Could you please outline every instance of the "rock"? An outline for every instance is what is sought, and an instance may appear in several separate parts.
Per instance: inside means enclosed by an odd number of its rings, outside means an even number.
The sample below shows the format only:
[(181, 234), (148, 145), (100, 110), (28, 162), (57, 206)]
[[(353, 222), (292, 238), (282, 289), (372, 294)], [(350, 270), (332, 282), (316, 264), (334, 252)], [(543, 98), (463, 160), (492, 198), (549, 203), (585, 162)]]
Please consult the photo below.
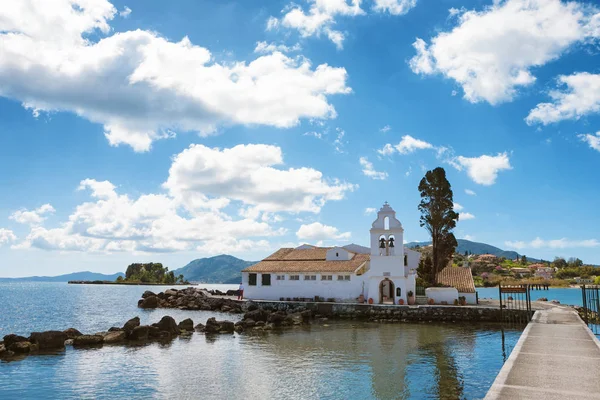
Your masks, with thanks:
[(255, 321), (261, 321), (266, 322), (269, 315), (269, 313), (268, 312), (264, 310), (259, 308), (248, 312), (244, 314), (244, 318), (242, 319), (251, 319)]
[(232, 308), (226, 305), (224, 305), (221, 307), (221, 311), (224, 312), (229, 312), (233, 309)]
[(148, 297), (154, 296), (158, 296), (156, 294), (151, 291), (147, 291), (149, 290), (145, 291), (142, 295), (142, 299), (144, 299)]
[(112, 332), (125, 331), (123, 330), (125, 329), (116, 327), (112, 327), (108, 329), (108, 332)]
[(249, 311), (253, 311), (258, 309), (259, 307), (254, 303), (250, 303), (249, 305), (248, 303), (247, 310)]
[(220, 323), (220, 328), (219, 332), (222, 333), (234, 333), (235, 327), (234, 323), (231, 321), (219, 321)]
[(171, 334), (170, 332), (164, 331), (160, 331), (159, 327), (152, 326), (148, 326), (148, 337), (152, 339), (158, 339), (165, 338), (170, 339), (172, 335)]
[(205, 331), (205, 325), (204, 325), (200, 323), (196, 325), (194, 329), (201, 332)]
[(149, 337), (150, 330), (148, 326), (136, 326), (127, 337), (128, 340), (147, 340)]
[(194, 327), (193, 322), (193, 320), (189, 318), (184, 320), (179, 323), (178, 328), (181, 330), (189, 331), (193, 331)]
[(236, 325), (234, 328), (236, 333), (242, 333), (244, 331), (244, 327), (241, 325)]
[(144, 299), (140, 302), (138, 303), (138, 307), (145, 309), (157, 308), (158, 306), (159, 300), (157, 296), (151, 296)]
[(282, 311), (277, 311), (277, 312), (270, 314), (267, 319), (268, 322), (272, 323), (277, 326), (281, 324), (285, 319), (287, 315)]
[(70, 328), (62, 332), (65, 333), (67, 335), (67, 339), (73, 339), (78, 336), (81, 336), (82, 334), (81, 332), (74, 328)]
[(39, 349), (59, 349), (64, 348), (64, 343), (68, 338), (67, 334), (63, 332), (59, 331), (48, 331), (44, 332), (34, 332), (30, 335), (29, 342), (39, 345)]
[(207, 320), (206, 324), (204, 329), (206, 333), (218, 333), (220, 329), (220, 325), (216, 320), (216, 318), (212, 317)]
[(126, 333), (123, 331), (112, 331), (114, 332), (110, 332), (105, 336), (104, 337), (104, 343), (110, 344), (117, 343), (124, 341), (126, 337)]
[(28, 339), (22, 336), (17, 335), (13, 334), (9, 334), (9, 335), (4, 336), (3, 341), (4, 339), (4, 345), (8, 350), (12, 344), (18, 342), (24, 342), (28, 341)]
[(177, 296), (178, 292), (176, 289), (169, 289), (164, 292), (166, 296)]
[(545, 297), (540, 297), (542, 298), (538, 298), (537, 301), (547, 301), (549, 300)]
[(181, 332), (180, 336), (185, 337), (187, 337), (192, 336), (193, 332), (185, 331), (185, 330)]
[(82, 335), (73, 339), (73, 346), (93, 346), (102, 345), (104, 339), (102, 336), (96, 335)]
[(20, 342), (15, 342), (11, 344), (8, 348), (8, 350), (13, 352), (16, 354), (26, 354), (31, 352), (32, 350), (32, 345), (33, 344), (28, 341), (18, 341)]
[(255, 327), (264, 327), (266, 323), (263, 321), (258, 321), (255, 323)]
[(552, 300), (551, 303), (556, 304), (561, 304), (560, 301), (556, 300)]
[(135, 317), (127, 321), (123, 327), (123, 330), (128, 334), (136, 327), (140, 325), (140, 321), (139, 317)]
[(306, 311), (302, 311), (300, 314), (304, 323), (309, 323), (311, 318), (312, 318), (312, 311), (310, 310), (304, 310)]
[(72, 346), (74, 342), (74, 339), (67, 339), (65, 342), (65, 346)]
[(255, 326), (256, 324), (257, 323), (253, 320), (251, 319), (247, 319), (243, 321), (245, 327), (247, 328), (251, 328)]
[(164, 316), (159, 322), (152, 325), (152, 326), (156, 327), (161, 331), (169, 332), (169, 334), (173, 335), (177, 335), (180, 333), (180, 329), (178, 327), (176, 322), (172, 317), (168, 316)]

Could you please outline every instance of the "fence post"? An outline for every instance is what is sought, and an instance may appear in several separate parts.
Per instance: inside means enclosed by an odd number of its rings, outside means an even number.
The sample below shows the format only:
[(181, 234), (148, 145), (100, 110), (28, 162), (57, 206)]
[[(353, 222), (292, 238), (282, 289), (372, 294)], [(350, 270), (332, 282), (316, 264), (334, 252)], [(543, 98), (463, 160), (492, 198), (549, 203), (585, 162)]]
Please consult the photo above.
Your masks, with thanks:
[(584, 311), (584, 319), (586, 324), (588, 324), (589, 320), (588, 317), (587, 300), (585, 284), (581, 286), (582, 292), (582, 296)]

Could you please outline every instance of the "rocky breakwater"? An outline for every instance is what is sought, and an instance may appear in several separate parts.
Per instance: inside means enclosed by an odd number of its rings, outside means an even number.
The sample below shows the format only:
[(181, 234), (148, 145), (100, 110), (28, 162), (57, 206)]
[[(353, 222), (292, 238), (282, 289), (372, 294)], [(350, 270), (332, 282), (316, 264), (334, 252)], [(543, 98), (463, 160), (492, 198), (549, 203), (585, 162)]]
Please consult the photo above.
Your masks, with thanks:
[(205, 325), (198, 324), (195, 329), (206, 334), (231, 334), (235, 332), (240, 333), (247, 331), (267, 331), (279, 329), (289, 328), (300, 325), (308, 325), (313, 317), (313, 312), (303, 307), (289, 308), (286, 310), (277, 310), (271, 307), (260, 307), (253, 303), (249, 303), (247, 307), (247, 311), (244, 315), (242, 320), (237, 322), (227, 321), (217, 321), (214, 317), (208, 319)]
[(186, 310), (221, 311), (221, 312), (240, 313), (244, 312), (243, 307), (243, 302), (240, 302), (225, 298), (215, 297), (206, 290), (189, 287), (189, 288), (179, 290), (175, 289), (169, 289), (164, 292), (156, 293), (149, 291), (145, 291), (138, 303), (138, 307), (146, 309), (163, 308), (174, 308)]
[(178, 336), (190, 336), (193, 331), (193, 321), (189, 318), (177, 324), (171, 316), (164, 316), (159, 322), (149, 325), (141, 325), (139, 317), (133, 318), (126, 322), (123, 327), (112, 327), (106, 331), (89, 334), (83, 334), (73, 327), (63, 331), (34, 332), (28, 337), (11, 334), (5, 336), (0, 344), (0, 359), (11, 360), (18, 359), (30, 354), (61, 351), (71, 345), (75, 348), (100, 347), (106, 344), (129, 344), (150, 342), (154, 341), (167, 342)]

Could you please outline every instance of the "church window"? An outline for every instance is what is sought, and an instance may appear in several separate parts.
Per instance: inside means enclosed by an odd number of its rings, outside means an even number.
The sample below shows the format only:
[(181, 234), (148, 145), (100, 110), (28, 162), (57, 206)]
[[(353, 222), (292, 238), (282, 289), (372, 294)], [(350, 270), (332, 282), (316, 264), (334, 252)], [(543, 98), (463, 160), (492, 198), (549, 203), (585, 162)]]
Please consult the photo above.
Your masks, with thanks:
[(255, 273), (250, 273), (248, 282), (249, 286), (256, 286), (257, 284), (257, 274)]
[(262, 286), (270, 286), (271, 284), (271, 274), (262, 274)]
[(339, 257), (339, 253), (336, 252), (336, 257)]
[(388, 230), (390, 229), (389, 222), (389, 218), (387, 215), (384, 219), (384, 230)]
[(399, 288), (396, 288), (396, 295), (397, 297), (401, 297), (402, 296), (401, 293), (401, 288), (397, 287)]
[(300, 280), (300, 276), (298, 275), (290, 275), (290, 280), (294, 281), (298, 281)]
[(332, 275), (321, 275), (321, 280), (326, 281), (331, 281), (332, 279)]

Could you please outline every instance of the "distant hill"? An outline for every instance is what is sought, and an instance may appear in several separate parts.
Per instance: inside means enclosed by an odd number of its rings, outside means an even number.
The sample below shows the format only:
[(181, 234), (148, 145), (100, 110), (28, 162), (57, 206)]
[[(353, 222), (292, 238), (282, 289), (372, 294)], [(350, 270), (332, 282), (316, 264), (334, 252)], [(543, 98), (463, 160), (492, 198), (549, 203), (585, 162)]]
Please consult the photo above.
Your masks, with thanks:
[(174, 271), (175, 275), (183, 274), (186, 279), (191, 282), (213, 283), (236, 284), (241, 282), (241, 271), (247, 267), (256, 263), (256, 262), (242, 260), (229, 255), (220, 255), (215, 257), (197, 259), (192, 261), (185, 266)]
[(27, 281), (34, 282), (65, 282), (73, 280), (80, 281), (89, 281), (100, 280), (115, 281), (120, 276), (125, 276), (125, 274), (120, 272), (110, 275), (85, 271), (83, 272), (79, 272), (56, 276), (37, 276), (17, 278), (0, 278), (0, 282), (23, 282)]
[[(521, 255), (514, 251), (507, 251), (488, 244), (470, 241), (463, 239), (457, 239), (458, 245), (456, 251), (458, 253), (463, 254), (467, 251), (472, 254), (491, 254), (500, 257), (504, 257), (508, 259), (515, 259)], [(413, 248), (417, 246), (426, 246), (431, 244), (431, 240), (427, 242), (412, 242), (405, 244), (406, 247)], [(528, 260), (534, 262), (539, 260), (533, 258), (527, 257)]]

